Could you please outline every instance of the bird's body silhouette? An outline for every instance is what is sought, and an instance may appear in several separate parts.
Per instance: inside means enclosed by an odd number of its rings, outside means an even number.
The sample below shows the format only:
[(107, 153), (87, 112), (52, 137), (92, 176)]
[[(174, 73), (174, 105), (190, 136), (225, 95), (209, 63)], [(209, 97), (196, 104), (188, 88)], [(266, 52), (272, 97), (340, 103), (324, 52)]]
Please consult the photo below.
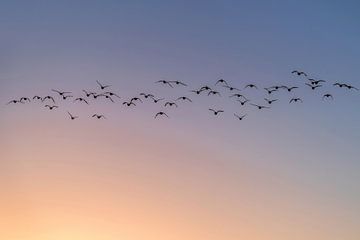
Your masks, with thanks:
[(200, 89), (200, 91), (210, 91), (213, 89), (206, 85), (204, 87), (203, 85)]
[(133, 102), (132, 101), (128, 102), (124, 101), (126, 102), (123, 102), (123, 105), (127, 105), (129, 107), (132, 105), (136, 106), (137, 105)]
[(322, 85), (314, 85), (307, 83), (304, 84), (308, 86), (313, 90), (315, 90), (317, 88), (322, 87)]
[(329, 98), (329, 99), (333, 100), (333, 98), (332, 94), (326, 93), (328, 94), (324, 94), (322, 98), (324, 101), (325, 98)]
[(353, 89), (358, 91), (359, 89), (351, 85), (345, 84), (345, 87), (349, 89)]
[(99, 85), (101, 90), (103, 90), (110, 87), (112, 85), (104, 85), (97, 80), (96, 81), (98, 85)]
[(295, 74), (297, 75), (300, 76), (302, 75), (307, 76), (307, 74), (305, 72), (297, 70), (295, 70), (290, 73)]
[(176, 85), (187, 86), (188, 86), (188, 85), (180, 81), (174, 80), (176, 81), (169, 81), (169, 83), (172, 83)]
[(243, 101), (239, 99), (237, 99), (238, 103), (239, 101), (242, 106), (246, 104), (246, 103), (250, 101), (247, 99), (243, 100)]
[(318, 85), (320, 83), (327, 82), (324, 80), (317, 80), (312, 78), (308, 78), (308, 79), (312, 85)]
[(249, 88), (253, 88), (258, 89), (258, 87), (254, 84), (247, 84), (244, 88), (244, 89)]
[(24, 103), (23, 102), (23, 101), (30, 102), (32, 101), (28, 98), (26, 97), (21, 97), (20, 100), (20, 102)]
[(113, 92), (108, 91), (101, 94), (104, 94), (102, 95), (113, 97), (114, 96), (120, 99), (121, 97), (117, 94)]
[(283, 87), (281, 88), (288, 90), (286, 91), (291, 92), (293, 90), (299, 88), (297, 86), (289, 87), (284, 85), (280, 87)]
[(242, 91), (238, 88), (229, 86), (230, 85), (223, 85), (223, 87), (229, 89), (229, 91)]
[(189, 91), (192, 92), (198, 95), (200, 95), (202, 91), (205, 91), (200, 89), (198, 90), (193, 90)]
[(165, 112), (159, 111), (161, 112), (156, 113), (154, 117), (155, 118), (157, 118), (159, 116), (163, 116), (163, 115), (169, 118), (169, 117)]
[(341, 88), (344, 87), (346, 87), (346, 84), (342, 83), (337, 83), (339, 82), (335, 83), (334, 82), (333, 86), (337, 86)]
[(71, 92), (61, 91), (53, 89), (52, 90), (52, 91), (57, 93), (61, 96), (63, 96), (65, 94), (71, 94)]
[(114, 103), (114, 100), (108, 95), (103, 94), (99, 94), (95, 96), (98, 97), (103, 97), (109, 100)]
[(39, 100), (43, 101), (42, 100), (42, 97), (41, 97), (37, 95), (36, 95), (31, 99), (36, 100), (34, 99)]
[(154, 102), (154, 103), (158, 103), (160, 101), (164, 100), (164, 98), (158, 98), (160, 99), (152, 98)]
[(140, 96), (142, 96), (147, 99), (148, 98), (154, 98), (156, 97), (152, 94), (140, 93)]
[(93, 119), (95, 117), (98, 119), (103, 119), (101, 118), (105, 119), (107, 118), (103, 115), (95, 114), (92, 115)]
[(48, 95), (49, 96), (46, 96), (42, 98), (42, 102), (46, 101), (48, 99), (52, 101), (54, 104), (55, 102), (55, 101), (53, 97)]
[(76, 102), (77, 101), (87, 103), (85, 104), (89, 104), (88, 101), (87, 102), (84, 98), (78, 97), (80, 98), (77, 98), (73, 101)]
[(302, 102), (301, 103), (303, 102), (301, 98), (293, 98), (289, 101), (289, 103), (296, 102), (294, 103), (298, 102)]
[(70, 117), (71, 120), (75, 120), (75, 119), (79, 117), (77, 116), (72, 115), (70, 112), (67, 112)]
[(272, 88), (264, 88), (267, 92), (269, 95), (273, 93), (274, 92), (278, 91), (278, 89)]
[(164, 85), (171, 86), (169, 87), (173, 88), (172, 83), (171, 85), (170, 81), (162, 80), (160, 80), (154, 83), (162, 83)]
[(234, 97), (247, 99), (244, 95), (240, 94), (236, 93), (238, 94), (234, 94), (228, 97), (230, 97), (230, 98)]
[(217, 114), (222, 113), (225, 111), (223, 110), (216, 110), (209, 108), (209, 111), (213, 112), (214, 115), (219, 115)]
[(250, 103), (251, 105), (257, 107), (260, 111), (262, 109), (266, 109), (271, 108), (266, 106), (261, 105), (257, 105), (257, 104)]
[(239, 120), (243, 120), (244, 117), (248, 115), (247, 114), (241, 115), (241, 116), (234, 113), (234, 116)]
[(58, 106), (56, 105), (50, 105), (52, 106), (48, 105), (46, 105), (44, 106), (50, 109), (48, 110), (52, 110), (58, 108)]
[(68, 95), (64, 95), (62, 96), (63, 100), (66, 100), (68, 98), (72, 98), (74, 96)]
[(274, 102), (279, 100), (277, 99), (272, 99), (264, 98), (264, 99), (268, 104), (272, 104)]
[(96, 95), (98, 95), (94, 92), (89, 92), (85, 90), (81, 90), (85, 93), (86, 97), (88, 97)]
[(178, 98), (177, 97), (176, 101), (180, 100), (192, 102), (192, 100), (190, 98), (183, 96)]
[(166, 107), (167, 106), (173, 107), (172, 106), (178, 107), (178, 105), (174, 102), (167, 102), (163, 105)]
[(228, 84), (224, 79), (220, 79), (216, 81), (215, 85), (219, 84), (220, 83), (225, 85), (229, 85)]
[(142, 103), (143, 102), (140, 98), (136, 97), (132, 97), (134, 98), (131, 98), (130, 102), (139, 101)]
[(7, 105), (11, 104), (12, 103), (16, 104), (19, 103), (25, 104), (19, 100), (12, 100), (8, 102)]
[(221, 96), (221, 94), (217, 91), (212, 90), (208, 92), (208, 96), (213, 95), (217, 95)]

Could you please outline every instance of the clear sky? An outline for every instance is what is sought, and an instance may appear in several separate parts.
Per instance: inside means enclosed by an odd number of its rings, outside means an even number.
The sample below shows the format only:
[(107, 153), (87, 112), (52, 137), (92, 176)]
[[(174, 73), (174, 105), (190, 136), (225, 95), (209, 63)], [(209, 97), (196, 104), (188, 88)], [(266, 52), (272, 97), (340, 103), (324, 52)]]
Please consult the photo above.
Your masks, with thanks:
[[(0, 211), (0, 239), (21, 240), (75, 239), (80, 240), (163, 240), (198, 239), (217, 240), (223, 239), (280, 240), (358, 240), (360, 221), (360, 92), (336, 88), (329, 85), (337, 81), (360, 87), (358, 70), (360, 65), (360, 3), (356, 1), (87, 1), (4, 1), (0, 2)], [(231, 85), (242, 88), (250, 82), (262, 87), (277, 84), (301, 86), (293, 95), (283, 92), (273, 96), (280, 100), (270, 109), (259, 111), (250, 107), (241, 107), (226, 97), (212, 98), (193, 96), (188, 90), (207, 84), (213, 86), (218, 78), (225, 78)], [(59, 109), (49, 111), (40, 103), (5, 105), (12, 99), (27, 96), (52, 94), (51, 89), (69, 90), (80, 97), (82, 89), (97, 90), (96, 79), (108, 85), (123, 98), (112, 105), (102, 100), (85, 105), (59, 101)], [(185, 94), (193, 99), (193, 103), (183, 103), (176, 109), (166, 109), (170, 119), (153, 119), (154, 114), (164, 107), (146, 102), (133, 108), (125, 108), (121, 102), (144, 91), (171, 99)], [(316, 92), (304, 87), (304, 79), (290, 74), (293, 69), (305, 70), (312, 77), (328, 80), (328, 84)], [(167, 88), (153, 83), (160, 79), (176, 79), (190, 84), (188, 88)], [(264, 90), (242, 90), (255, 102), (263, 103)], [(225, 109), (224, 115), (215, 118), (208, 111), (209, 107)], [(289, 98), (297, 96), (303, 98), (304, 104), (289, 104)], [(334, 101), (321, 101), (321, 95), (328, 92), (334, 95)], [(94, 113), (106, 114), (107, 119), (98, 121), (89, 117)], [(241, 123), (234, 118), (233, 113), (248, 114)], [(74, 121), (68, 120), (67, 110), (80, 117)]]

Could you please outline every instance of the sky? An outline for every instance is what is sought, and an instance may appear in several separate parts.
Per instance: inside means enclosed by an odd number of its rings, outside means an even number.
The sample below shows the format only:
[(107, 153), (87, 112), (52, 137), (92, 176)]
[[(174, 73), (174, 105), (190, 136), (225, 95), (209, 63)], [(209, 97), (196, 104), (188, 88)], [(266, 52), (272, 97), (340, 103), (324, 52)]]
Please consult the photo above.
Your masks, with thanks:
[[(317, 240), (360, 239), (360, 210), (360, 148), (360, 93), (330, 86), (335, 82), (345, 82), (360, 88), (358, 73), (360, 54), (359, 1), (156, 1), (4, 1), (0, 2), (0, 192), (0, 239), (19, 240), (58, 240), (62, 239), (91, 240), (175, 240), (186, 239)], [(258, 84), (259, 90), (242, 89), (254, 102), (262, 103), (264, 94), (260, 88), (277, 84), (295, 85), (301, 87), (294, 93), (276, 92), (279, 101), (264, 111), (240, 106), (226, 97), (225, 90), (221, 88), (222, 97), (193, 96), (189, 91), (206, 84), (212, 87), (218, 78), (225, 78), (231, 85), (241, 88), (250, 83)], [(55, 94), (50, 89), (68, 90), (80, 97), (82, 89), (99, 91), (96, 79), (109, 86), (122, 97), (113, 104), (102, 100), (86, 105), (58, 99), (60, 108), (50, 112), (40, 103), (5, 105), (11, 100), (26, 96)], [(183, 103), (176, 109), (169, 109), (146, 101), (133, 108), (126, 108), (120, 103), (142, 92), (149, 92), (170, 99), (186, 94), (193, 99), (193, 103)], [(313, 77), (327, 80), (327, 84), (316, 92), (304, 86), (304, 78), (290, 74), (293, 69), (303, 70)], [(167, 88), (155, 83), (158, 79), (181, 80), (189, 87)], [(224, 113), (216, 118), (207, 110), (212, 107), (224, 109)], [(165, 109), (170, 118), (154, 119), (154, 113)], [(289, 104), (290, 97), (302, 97), (303, 104)], [(94, 113), (104, 114), (108, 118), (99, 121), (90, 117)], [(323, 101), (320, 97), (329, 91), (335, 100)], [(248, 115), (242, 122), (233, 117), (233, 113)], [(69, 121), (67, 110), (80, 117)]]

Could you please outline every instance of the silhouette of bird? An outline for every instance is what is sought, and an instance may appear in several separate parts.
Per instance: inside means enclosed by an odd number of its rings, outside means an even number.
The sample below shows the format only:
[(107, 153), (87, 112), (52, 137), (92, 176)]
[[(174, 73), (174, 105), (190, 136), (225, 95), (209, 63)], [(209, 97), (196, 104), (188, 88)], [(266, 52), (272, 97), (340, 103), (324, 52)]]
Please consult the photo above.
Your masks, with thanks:
[(282, 86), (281, 87), (285, 89), (289, 92), (290, 92), (294, 89), (295, 89), (299, 88), (295, 86), (293, 87), (288, 87), (284, 85)]
[(235, 91), (233, 90), (240, 91), (241, 91), (239, 88), (233, 87), (227, 85), (223, 85), (223, 87), (229, 89), (231, 91)]
[(155, 118), (157, 118), (160, 114), (161, 116), (164, 115), (169, 118), (169, 117), (165, 112), (159, 111), (161, 112), (156, 113), (154, 117)]
[(76, 102), (76, 101), (85, 102), (87, 104), (89, 104), (85, 99), (80, 97), (81, 98), (77, 98), (73, 101)]
[(77, 116), (72, 115), (70, 112), (66, 112), (69, 114), (71, 120), (75, 120), (75, 119), (79, 117)]
[(241, 98), (241, 97), (245, 99), (247, 99), (244, 95), (240, 94), (234, 94), (228, 97), (230, 97), (230, 98), (234, 97)]
[(345, 84), (345, 87), (349, 89), (352, 89), (359, 90), (359, 89), (351, 85)]
[(49, 110), (54, 110), (52, 109), (57, 108), (59, 107), (55, 105), (49, 106), (51, 105), (46, 105), (44, 106), (49, 108)]
[(64, 95), (62, 96), (63, 100), (66, 100), (68, 98), (72, 98), (74, 96), (68, 95)]
[(169, 81), (169, 83), (173, 83), (177, 85), (188, 86), (188, 85), (180, 81), (176, 81), (178, 80), (174, 81)]
[(267, 92), (269, 95), (276, 91), (278, 91), (278, 90), (274, 88), (275, 89), (269, 88), (264, 88)]
[(143, 102), (140, 98), (136, 97), (132, 97), (134, 98), (131, 98), (130, 102), (131, 100), (131, 102), (136, 101), (140, 101), (142, 104)]
[(20, 103), (25, 104), (19, 100), (12, 100), (8, 102), (7, 105), (12, 103), (17, 104), (15, 103)]
[(71, 92), (64, 92), (53, 89), (51, 90), (57, 93), (61, 96), (63, 96), (65, 94), (71, 94)]
[(107, 91), (108, 92), (101, 93), (104, 95), (112, 97), (114, 96), (120, 99), (121, 97), (115, 93)]
[(107, 118), (103, 115), (96, 114), (92, 115), (92, 117), (96, 117), (97, 119), (101, 119), (101, 118), (105, 119)]
[(289, 103), (294, 102), (301, 102), (302, 103), (303, 102), (301, 98), (292, 98), (289, 102)]
[(208, 96), (211, 95), (217, 95), (221, 96), (221, 94), (217, 91), (212, 90), (208, 92)]
[(216, 85), (220, 83), (223, 84), (228, 85), (228, 84), (224, 79), (221, 79), (217, 80), (218, 81), (214, 84)]
[[(278, 90), (282, 88), (282, 86), (281, 86), (275, 85), (277, 86), (272, 86), (267, 89), (273, 89)], [(266, 89), (266, 88), (265, 87), (265, 89)]]
[(244, 117), (248, 115), (246, 114), (245, 114), (241, 116), (238, 115), (234, 113), (234, 116), (239, 120), (243, 120)]
[(252, 84), (248, 84), (243, 88), (245, 89), (249, 87), (249, 88), (253, 88), (258, 89), (256, 85)]
[(33, 101), (34, 99), (38, 100), (42, 100), (42, 98), (40, 96), (36, 95), (33, 97)]
[(144, 98), (154, 98), (154, 95), (152, 94), (140, 93), (141, 96), (144, 96)]
[(42, 98), (42, 102), (43, 102), (48, 99), (53, 101), (54, 104), (55, 102), (55, 101), (53, 97), (51, 96), (46, 96)]
[(333, 96), (331, 94), (327, 93), (328, 94), (324, 94), (322, 98), (324, 101), (325, 98), (329, 98), (333, 100)]
[(200, 89), (200, 91), (209, 91), (207, 90), (211, 91), (212, 90), (209, 86), (205, 85), (204, 87), (203, 85)]
[(246, 103), (250, 101), (247, 99), (243, 101), (242, 101), (239, 99), (237, 99), (238, 103), (239, 101), (242, 106), (246, 104)]
[(225, 112), (222, 110), (215, 110), (210, 108), (209, 111), (211, 111), (215, 114), (213, 115), (218, 115), (220, 113)]
[(333, 86), (339, 86), (340, 88), (345, 87), (346, 87), (346, 84), (342, 83), (337, 83), (339, 82), (335, 83), (334, 82)]
[(189, 92), (193, 92), (198, 95), (203, 91), (205, 90), (200, 90), (202, 89), (198, 90), (192, 90)]
[(256, 107), (260, 110), (266, 108), (270, 108), (270, 107), (259, 105), (251, 103), (250, 104)]
[(311, 83), (313, 85), (318, 85), (319, 83), (326, 82), (325, 80), (317, 80), (312, 78), (308, 78), (308, 79)]
[(20, 102), (24, 103), (22, 102), (24, 101), (31, 102), (31, 100), (29, 98), (25, 97), (21, 97), (20, 100)]
[(136, 106), (137, 105), (133, 102), (132, 101), (128, 102), (124, 101), (126, 102), (123, 102), (123, 105), (127, 105), (129, 107), (132, 105)]
[(93, 95), (97, 95), (96, 94), (95, 92), (89, 92), (85, 90), (81, 90), (85, 93), (86, 97), (89, 97)]
[(295, 74), (297, 74), (299, 76), (303, 75), (306, 76), (308, 75), (306, 73), (302, 71), (295, 70), (290, 73)]
[(170, 86), (172, 89), (173, 87), (169, 81), (164, 80), (160, 80), (154, 83), (162, 83), (162, 84)]
[(157, 99), (153, 98), (152, 98), (154, 102), (154, 103), (158, 103), (160, 101), (164, 100), (164, 98)]
[(308, 83), (306, 83), (304, 84), (308, 86), (313, 90), (314, 90), (319, 87), (322, 87), (322, 85), (312, 85)]
[(96, 81), (100, 87), (101, 89), (102, 90), (103, 90), (111, 86), (112, 85), (105, 85), (101, 84), (97, 79)]
[(96, 98), (99, 97), (104, 97), (114, 103), (114, 100), (108, 95), (102, 94), (98, 94), (97, 93)]
[(192, 102), (192, 100), (187, 97), (183, 96), (178, 98), (177, 97), (176, 101), (180, 100), (184, 100), (185, 101), (186, 100), (190, 102)]
[(264, 99), (268, 104), (272, 104), (274, 102), (279, 100), (277, 99), (270, 99), (264, 98)]
[(174, 102), (167, 102), (163, 105), (166, 107), (167, 106), (171, 106), (169, 107), (173, 106), (178, 107), (178, 105)]

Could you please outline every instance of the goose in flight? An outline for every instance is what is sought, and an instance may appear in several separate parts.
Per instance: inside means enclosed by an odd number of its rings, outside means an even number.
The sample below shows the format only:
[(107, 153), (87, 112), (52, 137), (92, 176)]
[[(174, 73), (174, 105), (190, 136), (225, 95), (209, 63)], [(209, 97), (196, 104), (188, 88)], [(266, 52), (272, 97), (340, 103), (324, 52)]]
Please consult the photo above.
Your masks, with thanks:
[(319, 87), (322, 87), (322, 85), (314, 85), (307, 83), (304, 84), (308, 86), (313, 90), (314, 90)]
[(242, 101), (239, 99), (237, 99), (238, 103), (239, 101), (242, 106), (246, 104), (248, 102), (250, 101), (247, 99), (246, 99), (243, 101)]
[(31, 99), (36, 100), (34, 99), (39, 100), (43, 101), (42, 100), (42, 97), (41, 97), (37, 95), (36, 95)]
[(16, 104), (19, 103), (25, 104), (19, 100), (12, 100), (8, 102), (7, 105), (11, 104), (12, 103)]
[(238, 88), (229, 86), (230, 85), (223, 85), (223, 87), (229, 89), (229, 91), (235, 91), (233, 90), (238, 91), (242, 91)]
[(303, 102), (301, 98), (293, 98), (289, 101), (289, 103), (296, 102), (294, 103), (298, 102), (302, 102), (301, 103)]
[(162, 116), (163, 115), (169, 118), (169, 117), (165, 112), (159, 111), (161, 112), (156, 113), (154, 117), (156, 119), (159, 115)]
[(137, 97), (132, 97), (134, 98), (131, 98), (130, 102), (139, 101), (142, 103), (144, 102), (139, 98)]
[(295, 86), (291, 87), (288, 87), (284, 85), (282, 86), (281, 87), (285, 89), (289, 92), (290, 92), (294, 89), (295, 89), (299, 88)]
[(180, 81), (176, 81), (178, 80), (174, 81), (169, 81), (169, 83), (174, 83), (176, 85), (188, 86), (188, 85)]
[(57, 108), (59, 107), (55, 105), (49, 106), (51, 105), (46, 105), (44, 106), (49, 108), (49, 110), (54, 110), (52, 109)]
[(190, 98), (183, 96), (178, 98), (177, 97), (176, 101), (181, 100), (185, 101), (186, 100), (190, 102), (192, 102), (192, 100)]
[(42, 102), (43, 102), (48, 99), (53, 101), (54, 104), (55, 102), (55, 101), (53, 97), (51, 96), (46, 96), (42, 98)]
[(71, 92), (60, 91), (58, 90), (52, 89), (52, 91), (57, 93), (61, 96), (63, 96), (65, 94), (71, 94)]
[(248, 84), (243, 88), (245, 89), (249, 87), (249, 88), (253, 88), (258, 89), (258, 87), (256, 85), (252, 84)]
[(217, 95), (221, 96), (221, 94), (217, 91), (212, 90), (208, 92), (208, 96), (211, 95)]
[(322, 98), (324, 100), (326, 98), (331, 98), (329, 99), (333, 100), (333, 98), (332, 94), (326, 93), (328, 94), (324, 94)]
[(168, 81), (164, 80), (160, 80), (155, 82), (156, 83), (162, 83), (162, 84), (170, 86), (172, 88), (173, 88), (172, 84)]
[(246, 114), (240, 116), (234, 113), (234, 116), (239, 120), (243, 120), (244, 117), (248, 115)]
[(24, 103), (22, 102), (24, 101), (31, 102), (31, 100), (29, 98), (25, 97), (21, 97), (20, 100), (20, 102)]
[(70, 117), (71, 120), (75, 120), (75, 119), (79, 117), (77, 116), (72, 115), (70, 112), (67, 112)]
[(66, 100), (68, 98), (72, 98), (74, 96), (68, 95), (64, 95), (62, 96), (63, 100)]
[(205, 90), (198, 89), (200, 90), (193, 90), (189, 91), (192, 92), (198, 95), (200, 95), (201, 92)]
[(127, 105), (129, 107), (132, 105), (136, 106), (137, 105), (133, 102), (132, 101), (128, 102), (124, 101), (126, 102), (123, 102), (123, 105)]
[(220, 113), (225, 112), (222, 110), (216, 110), (209, 108), (209, 111), (212, 111), (214, 115), (218, 115)]
[(244, 95), (240, 94), (234, 94), (228, 97), (230, 98), (235, 97), (239, 98), (243, 97), (241, 98), (247, 99)]
[(152, 94), (140, 93), (140, 96), (144, 96), (144, 98), (147, 98), (145, 99), (149, 98), (153, 98), (156, 97)]
[(101, 84), (97, 79), (96, 81), (97, 83), (100, 87), (102, 91), (103, 90), (111, 86), (112, 85), (105, 85)]
[(92, 117), (96, 117), (98, 119), (102, 119), (100, 118), (106, 119), (106, 117), (104, 115), (94, 114), (93, 113)]
[(81, 98), (77, 98), (73, 101), (76, 102), (76, 101), (85, 102), (87, 104), (89, 104), (85, 99), (80, 97)]
[(102, 94), (98, 94), (97, 93), (96, 98), (99, 97), (104, 97), (114, 103), (114, 100), (108, 95)]
[(308, 79), (312, 85), (318, 85), (319, 83), (326, 82), (325, 80), (317, 80), (312, 78), (308, 78)]
[(259, 110), (267, 108), (271, 108), (270, 107), (259, 105), (251, 103), (250, 102), (251, 105), (257, 107)]
[(268, 104), (272, 104), (274, 102), (279, 100), (277, 99), (270, 99), (264, 98), (264, 99)]
[(345, 84), (345, 87), (349, 89), (352, 89), (359, 90), (359, 89), (351, 85)]
[(214, 84), (216, 85), (220, 83), (225, 85), (229, 85), (228, 84), (224, 79), (221, 79), (217, 80), (218, 81)]
[(344, 87), (346, 87), (346, 84), (342, 83), (339, 83), (337, 82), (333, 84), (333, 86), (337, 86), (341, 88)]
[(94, 92), (89, 92), (85, 90), (81, 90), (85, 93), (86, 97), (89, 97), (93, 95), (93, 96), (97, 94)]
[(115, 93), (107, 91), (108, 92), (101, 93), (104, 95), (112, 97), (114, 96), (120, 99), (121, 97)]
[(167, 106), (171, 106), (169, 107), (173, 106), (178, 107), (178, 105), (174, 102), (167, 102), (163, 105), (166, 107)]
[(204, 87), (203, 85), (200, 89), (200, 91), (209, 91), (207, 90), (211, 91), (212, 90), (209, 86), (205, 85)]
[(158, 103), (160, 101), (164, 100), (164, 98), (157, 99), (153, 98), (152, 98), (154, 102), (154, 103)]
[(295, 70), (290, 73), (295, 74), (299, 76), (303, 75), (307, 77), (307, 74), (305, 72), (297, 70)]
[(267, 92), (269, 95), (276, 91), (278, 91), (278, 89), (272, 88), (264, 88)]

